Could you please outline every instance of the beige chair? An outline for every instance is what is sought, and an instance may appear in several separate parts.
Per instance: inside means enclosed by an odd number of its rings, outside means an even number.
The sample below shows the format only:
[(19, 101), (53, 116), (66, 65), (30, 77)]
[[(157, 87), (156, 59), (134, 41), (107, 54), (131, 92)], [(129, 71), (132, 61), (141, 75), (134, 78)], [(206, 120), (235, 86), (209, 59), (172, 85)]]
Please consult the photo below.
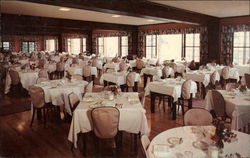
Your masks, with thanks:
[(93, 129), (95, 136), (95, 141), (94, 141), (96, 144), (97, 153), (99, 153), (99, 139), (114, 139), (115, 137), (115, 148), (118, 149), (116, 146), (118, 145), (118, 134), (119, 120), (120, 114), (118, 109), (113, 107), (102, 107), (98, 108), (94, 108), (91, 112), (91, 117), (93, 125)]
[(127, 71), (127, 66), (125, 62), (124, 61), (120, 63), (119, 66), (119, 70), (122, 71)]
[(56, 76), (59, 80), (60, 79), (64, 76), (65, 64), (65, 63), (60, 61), (60, 63), (59, 61), (56, 65)]
[(149, 158), (148, 151), (147, 150), (149, 146), (150, 142), (149, 138), (147, 137), (149, 136), (143, 135), (142, 134), (141, 141), (142, 149), (143, 153), (143, 157), (145, 158)]
[(169, 71), (170, 67), (168, 66), (164, 66), (164, 68), (162, 70), (163, 79), (168, 78), (169, 78), (170, 74)]
[(184, 114), (184, 100), (188, 100), (188, 108), (191, 109), (192, 107), (192, 100), (193, 96), (192, 98), (191, 88), (192, 80), (187, 80), (182, 84), (181, 91), (181, 96), (178, 100), (178, 110), (180, 105), (182, 109), (182, 113)]
[(228, 117), (230, 120), (231, 123), (231, 118), (226, 114), (225, 103), (226, 105), (224, 98), (221, 93), (215, 90), (212, 90), (211, 92), (212, 96), (213, 104), (214, 109), (212, 111), (213, 117), (220, 118), (225, 121)]
[(38, 74), (38, 77), (44, 78), (48, 78), (48, 70), (46, 69), (41, 69)]
[(89, 82), (85, 87), (85, 92), (90, 93), (93, 91), (93, 81)]
[(92, 62), (92, 66), (95, 67), (97, 67), (97, 62), (98, 62), (97, 58), (93, 58)]
[(229, 78), (229, 72), (230, 68), (231, 67), (227, 66), (223, 68), (222, 71), (222, 76), (224, 80), (228, 80)]
[(136, 73), (134, 72), (129, 72), (126, 77), (127, 90), (128, 92), (129, 88), (132, 88), (133, 90), (134, 92), (136, 88), (135, 87), (135, 81)]
[(176, 74), (177, 71), (177, 67), (176, 63), (169, 63), (169, 66), (173, 69)]
[(245, 81), (245, 83), (248, 89), (250, 89), (250, 74), (245, 73), (244, 75)]
[(220, 78), (220, 73), (219, 75), (218, 71), (215, 71), (211, 74), (210, 79), (210, 86), (213, 90), (214, 89), (216, 88), (216, 84), (219, 82)]
[(80, 102), (79, 98), (76, 94), (72, 92), (72, 93), (69, 94), (68, 97), (70, 107), (72, 114), (74, 111), (77, 107)]
[(236, 83), (227, 83), (225, 87), (226, 90), (228, 91), (238, 88), (240, 86)]
[(31, 119), (30, 127), (32, 126), (34, 119), (35, 114), (38, 109), (41, 109), (43, 111), (44, 127), (46, 127), (46, 108), (52, 107), (48, 105), (50, 104), (46, 104), (45, 101), (44, 92), (42, 88), (41, 87), (31, 86), (29, 89), (29, 94), (31, 97), (31, 102), (33, 106), (32, 121)]
[(14, 86), (19, 84), (20, 82), (20, 80), (18, 72), (13, 70), (10, 70), (9, 72), (11, 80), (11, 85), (15, 85)]
[(203, 109), (198, 109), (198, 108), (196, 109), (191, 109), (185, 112), (184, 117), (184, 125), (187, 126), (205, 126), (212, 125), (213, 118), (211, 114), (207, 110)]
[(42, 83), (40, 82), (48, 81), (48, 78), (39, 77), (36, 81), (37, 84)]
[(136, 62), (136, 68), (139, 73), (144, 66), (144, 63), (141, 59), (137, 59)]
[(76, 75), (72, 75), (71, 78), (72, 79), (79, 80), (83, 80), (83, 77), (81, 75), (77, 74)]
[(83, 70), (82, 75), (83, 73), (83, 78), (88, 81), (92, 80), (91, 79), (91, 70), (90, 66), (86, 65), (84, 67), (83, 65)]

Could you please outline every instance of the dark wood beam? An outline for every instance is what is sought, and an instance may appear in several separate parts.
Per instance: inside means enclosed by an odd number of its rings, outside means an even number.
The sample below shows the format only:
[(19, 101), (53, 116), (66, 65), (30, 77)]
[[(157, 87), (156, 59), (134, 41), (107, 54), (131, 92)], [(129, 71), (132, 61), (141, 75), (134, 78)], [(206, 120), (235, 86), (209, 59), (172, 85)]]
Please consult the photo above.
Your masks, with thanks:
[(210, 22), (214, 20), (218, 20), (219, 18), (189, 11), (159, 4), (151, 2), (144, 0), (135, 1), (131, 0), (111, 0), (107, 1), (103, 0), (70, 0), (72, 1), (66, 0), (22, 0), (22, 1), (38, 3), (52, 5), (67, 7), (72, 8), (82, 9), (102, 12), (114, 14), (119, 14), (123, 15), (140, 17), (153, 19), (160, 20), (175, 20), (181, 22), (193, 23), (206, 25), (210, 23)]
[(123, 31), (130, 31), (136, 29), (136, 27), (137, 26), (106, 23), (97, 22), (83, 21), (76, 20), (60, 19), (55, 18), (39, 17), (22, 15), (6, 14), (1, 14), (1, 28), (2, 26), (1, 33), (4, 34), (26, 34), (24, 35), (31, 34), (50, 34), (71, 33), (85, 33), (86, 31), (98, 29), (116, 30)]

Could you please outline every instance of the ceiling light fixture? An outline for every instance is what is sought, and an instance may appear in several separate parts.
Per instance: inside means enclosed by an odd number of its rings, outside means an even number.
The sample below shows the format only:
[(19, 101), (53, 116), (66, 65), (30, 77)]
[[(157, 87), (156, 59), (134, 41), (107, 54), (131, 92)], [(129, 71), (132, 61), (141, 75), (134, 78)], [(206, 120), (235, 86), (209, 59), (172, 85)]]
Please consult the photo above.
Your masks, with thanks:
[(152, 19), (150, 19), (146, 20), (150, 22), (156, 21)]
[(68, 8), (59, 8), (60, 11), (70, 11), (70, 9)]
[(121, 17), (121, 15), (112, 15), (112, 17), (116, 18)]

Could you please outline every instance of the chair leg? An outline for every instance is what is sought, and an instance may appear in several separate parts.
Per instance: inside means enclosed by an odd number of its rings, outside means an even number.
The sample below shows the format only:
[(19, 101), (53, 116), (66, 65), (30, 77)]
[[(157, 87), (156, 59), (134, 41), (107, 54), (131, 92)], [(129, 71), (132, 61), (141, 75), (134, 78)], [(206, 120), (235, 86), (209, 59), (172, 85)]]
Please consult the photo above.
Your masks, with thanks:
[(44, 119), (44, 128), (46, 128), (46, 111), (44, 107), (43, 109), (43, 113), (44, 117), (43, 115)]
[(31, 128), (34, 120), (36, 109), (33, 107), (32, 119), (30, 125)]
[(184, 99), (182, 99), (181, 107), (182, 109), (182, 113), (184, 116)]

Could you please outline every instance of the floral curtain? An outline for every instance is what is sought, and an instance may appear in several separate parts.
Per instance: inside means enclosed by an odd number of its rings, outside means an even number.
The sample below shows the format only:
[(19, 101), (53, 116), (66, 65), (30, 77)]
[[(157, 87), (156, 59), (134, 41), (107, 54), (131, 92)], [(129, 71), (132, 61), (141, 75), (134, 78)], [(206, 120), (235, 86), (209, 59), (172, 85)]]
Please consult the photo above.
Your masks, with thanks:
[(92, 50), (93, 52), (91, 53), (96, 54), (98, 54), (97, 49), (98, 45), (97, 41), (99, 36), (100, 37), (112, 37), (117, 36), (119, 37), (124, 36), (128, 36), (128, 53), (129, 55), (132, 51), (132, 37), (130, 32), (122, 31), (118, 32), (110, 33), (101, 34), (98, 34), (96, 33), (92, 35), (92, 46), (93, 46)]
[(208, 55), (208, 34), (207, 27), (199, 27), (195, 28), (174, 28), (170, 29), (152, 30), (140, 30), (138, 36), (138, 55), (141, 56), (145, 56), (146, 54), (145, 50), (145, 46), (146, 38), (145, 40), (146, 35), (150, 35), (157, 34), (155, 35), (170, 34), (179, 34), (196, 33), (200, 33), (200, 62), (204, 62), (207, 59)]
[(223, 25), (221, 28), (221, 34), (220, 32), (221, 40), (221, 45), (220, 62), (226, 65), (228, 65), (232, 63), (233, 61), (233, 44), (234, 32), (249, 31), (250, 29), (249, 25)]

